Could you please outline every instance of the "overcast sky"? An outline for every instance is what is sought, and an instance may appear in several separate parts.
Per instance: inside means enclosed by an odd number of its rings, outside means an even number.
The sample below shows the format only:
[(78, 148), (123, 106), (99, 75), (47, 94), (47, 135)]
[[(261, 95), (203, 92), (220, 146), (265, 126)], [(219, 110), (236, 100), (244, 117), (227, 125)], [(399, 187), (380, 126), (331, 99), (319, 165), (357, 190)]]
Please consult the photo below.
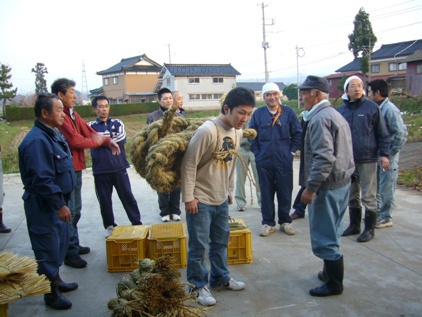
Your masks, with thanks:
[[(78, 90), (82, 90), (82, 70), (84, 64), (88, 90), (101, 87), (101, 78), (96, 72), (107, 69), (124, 58), (145, 54), (158, 63), (203, 63), (207, 64), (230, 63), (242, 74), (237, 80), (261, 80), (265, 79), (264, 68), (262, 2), (254, 0), (163, 0), (159, 1), (131, 0), (110, 1), (88, 0), (61, 1), (53, 0), (0, 0), (0, 62), (12, 68), (12, 83), (19, 93), (26, 94), (35, 90), (35, 74), (30, 71), (38, 62), (44, 63), (48, 71), (46, 77), (48, 88), (58, 77), (67, 77), (76, 81)], [(422, 39), (422, 0), (391, 0), (349, 1), (333, 0), (309, 1), (300, 0), (286, 1), (265, 1), (266, 40), (271, 48), (266, 50), (270, 79), (292, 77), (297, 78), (297, 60), (301, 82), (309, 74), (326, 76), (353, 60), (353, 55), (348, 49), (348, 36), (354, 29), (353, 20), (362, 6), (369, 15), (373, 30), (378, 39), (375, 50), (386, 44)], [(297, 47), (303, 48), (304, 56), (297, 58)]]

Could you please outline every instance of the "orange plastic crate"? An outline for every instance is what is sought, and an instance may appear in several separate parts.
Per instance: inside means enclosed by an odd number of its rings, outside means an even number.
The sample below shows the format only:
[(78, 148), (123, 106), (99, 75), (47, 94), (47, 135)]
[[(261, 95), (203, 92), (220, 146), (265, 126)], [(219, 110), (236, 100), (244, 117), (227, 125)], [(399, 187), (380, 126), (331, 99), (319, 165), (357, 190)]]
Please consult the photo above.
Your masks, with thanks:
[(187, 265), (187, 253), (186, 230), (185, 223), (166, 223), (164, 224), (154, 224), (150, 226), (148, 240), (148, 255), (150, 259), (156, 259), (161, 256), (169, 254), (174, 258), (173, 268), (185, 268)]
[[(251, 230), (248, 228), (238, 230), (231, 230), (228, 245), (227, 255), (228, 257), (228, 264), (244, 264), (253, 262), (252, 251), (252, 247)], [(242, 224), (245, 224), (244, 220), (240, 219), (233, 219), (233, 221), (238, 222)]]
[(138, 263), (140, 259), (147, 257), (147, 238), (149, 226), (143, 225), (139, 225), (135, 226), (119, 226), (115, 227), (113, 233), (106, 239), (107, 259), (108, 272), (125, 272), (132, 271), (139, 267)]

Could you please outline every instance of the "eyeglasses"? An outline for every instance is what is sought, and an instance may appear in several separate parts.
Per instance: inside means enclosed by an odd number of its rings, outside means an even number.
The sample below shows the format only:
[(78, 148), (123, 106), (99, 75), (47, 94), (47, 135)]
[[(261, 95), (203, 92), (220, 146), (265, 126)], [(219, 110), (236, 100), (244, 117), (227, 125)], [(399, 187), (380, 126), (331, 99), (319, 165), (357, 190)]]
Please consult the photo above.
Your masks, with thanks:
[(100, 105), (96, 107), (99, 109), (107, 109), (111, 106), (107, 105)]

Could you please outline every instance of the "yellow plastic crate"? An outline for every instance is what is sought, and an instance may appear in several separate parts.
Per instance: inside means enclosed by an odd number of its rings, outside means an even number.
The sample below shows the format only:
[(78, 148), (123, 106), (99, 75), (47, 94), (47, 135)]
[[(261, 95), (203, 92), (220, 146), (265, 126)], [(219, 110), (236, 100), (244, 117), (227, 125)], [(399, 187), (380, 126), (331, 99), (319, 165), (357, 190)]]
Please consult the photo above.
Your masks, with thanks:
[[(227, 255), (228, 257), (228, 264), (244, 264), (253, 262), (252, 251), (252, 247), (251, 230), (248, 228), (238, 230), (231, 230), (228, 245)], [(233, 219), (233, 221), (238, 222), (242, 224), (245, 224), (244, 220), (240, 219)]]
[(173, 268), (185, 268), (187, 265), (187, 253), (186, 230), (185, 223), (166, 223), (164, 224), (154, 224), (150, 226), (148, 240), (148, 254), (150, 259), (156, 259), (161, 256), (169, 254), (173, 256), (174, 260)]
[(113, 233), (106, 239), (107, 259), (108, 272), (125, 272), (132, 271), (139, 267), (138, 263), (140, 259), (147, 257), (147, 238), (149, 226), (143, 225), (138, 225), (134, 226), (119, 226), (115, 227)]

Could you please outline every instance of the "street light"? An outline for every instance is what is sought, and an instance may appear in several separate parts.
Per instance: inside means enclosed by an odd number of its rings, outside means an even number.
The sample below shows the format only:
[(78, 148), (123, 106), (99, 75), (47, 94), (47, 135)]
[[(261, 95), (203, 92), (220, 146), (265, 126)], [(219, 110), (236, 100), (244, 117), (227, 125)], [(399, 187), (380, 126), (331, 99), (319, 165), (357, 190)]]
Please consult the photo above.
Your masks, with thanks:
[[(297, 69), (297, 80), (298, 86), (300, 85), (299, 76), (299, 65), (298, 61), (299, 57), (303, 57), (305, 54), (305, 52), (303, 48), (296, 45)], [(298, 108), (300, 108), (299, 93), (299, 89), (297, 90), (298, 102)]]

